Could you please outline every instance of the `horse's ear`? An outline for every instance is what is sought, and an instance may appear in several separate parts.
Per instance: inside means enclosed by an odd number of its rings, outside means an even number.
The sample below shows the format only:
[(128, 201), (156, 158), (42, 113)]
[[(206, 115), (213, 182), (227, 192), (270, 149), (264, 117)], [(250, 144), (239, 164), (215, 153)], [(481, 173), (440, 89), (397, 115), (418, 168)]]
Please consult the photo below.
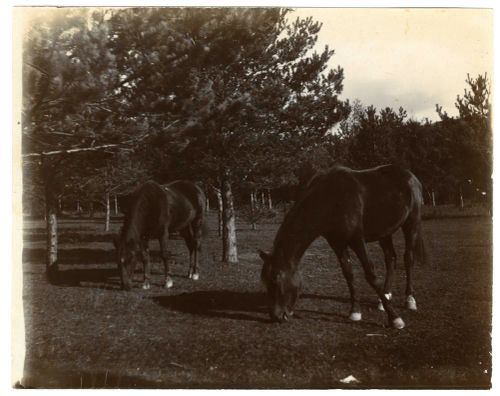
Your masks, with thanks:
[(267, 285), (269, 283), (271, 275), (271, 267), (269, 263), (269, 262), (264, 261), (264, 263), (261, 270), (261, 281), (265, 284)]
[(271, 256), (270, 254), (263, 251), (259, 249), (258, 252), (258, 253), (260, 257), (263, 261), (267, 261), (269, 260)]

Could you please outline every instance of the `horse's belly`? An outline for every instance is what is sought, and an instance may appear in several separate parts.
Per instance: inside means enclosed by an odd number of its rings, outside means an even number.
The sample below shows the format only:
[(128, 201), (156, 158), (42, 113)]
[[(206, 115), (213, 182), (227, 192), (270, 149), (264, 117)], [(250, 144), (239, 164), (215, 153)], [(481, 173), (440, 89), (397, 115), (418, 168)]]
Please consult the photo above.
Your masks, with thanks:
[(180, 231), (187, 227), (190, 223), (192, 219), (189, 219), (189, 218), (182, 221), (173, 222), (173, 223), (169, 225), (168, 229), (170, 233)]
[(364, 230), (365, 240), (369, 242), (377, 241), (389, 235), (392, 235), (402, 225), (399, 223), (395, 224), (392, 224), (381, 227), (372, 227)]
[(397, 231), (397, 229), (401, 227), (408, 215), (408, 210), (405, 208), (391, 208), (391, 210), (385, 210), (381, 209), (367, 212), (363, 218), (363, 228), (365, 239), (367, 242), (376, 241)]

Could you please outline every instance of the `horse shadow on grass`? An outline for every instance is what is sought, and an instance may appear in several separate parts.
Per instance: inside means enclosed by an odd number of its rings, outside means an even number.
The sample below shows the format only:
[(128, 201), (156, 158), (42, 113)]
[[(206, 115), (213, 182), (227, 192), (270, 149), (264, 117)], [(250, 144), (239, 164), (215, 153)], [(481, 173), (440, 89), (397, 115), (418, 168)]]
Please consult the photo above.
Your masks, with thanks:
[[(350, 298), (346, 296), (330, 295), (324, 295), (305, 293), (306, 294), (301, 294), (301, 298), (307, 299), (320, 300), (327, 300), (340, 303), (349, 304), (351, 302)], [(359, 301), (361, 306), (365, 306), (368, 307), (372, 306), (376, 304), (374, 299), (362, 296)]]
[[(115, 250), (90, 248), (59, 248), (58, 254), (57, 266), (51, 267), (56, 269), (47, 272), (47, 276), (50, 283), (59, 286), (88, 287), (108, 289), (116, 289), (121, 287), (119, 273), (116, 263), (115, 265), (116, 254)], [(25, 247), (23, 250), (23, 262), (28, 263), (28, 267), (23, 271), (26, 273), (39, 273), (40, 269), (36, 268), (37, 264), (44, 263), (46, 258), (46, 250), (43, 248), (29, 248)], [(158, 251), (151, 251), (151, 257), (154, 262), (158, 262), (160, 257)], [(136, 270), (136, 275), (142, 279), (142, 270), (139, 264)], [(170, 251), (170, 256), (172, 260), (178, 260), (178, 254)], [(152, 274), (158, 273), (152, 266)], [(174, 274), (173, 277), (182, 277), (184, 276)], [(32, 270), (29, 268), (31, 264), (35, 264)], [(159, 273), (163, 274), (162, 270)]]
[(267, 301), (264, 293), (254, 292), (240, 292), (224, 290), (214, 290), (210, 291), (198, 291), (167, 296), (155, 296), (151, 298), (154, 302), (167, 309), (179, 312), (209, 317), (215, 317), (228, 319), (253, 321), (267, 323), (271, 322), (267, 314)]
[[(331, 322), (331, 318), (336, 318), (336, 322), (350, 324), (354, 323), (348, 318), (348, 309), (351, 303), (350, 298), (345, 296), (332, 295), (302, 294), (300, 298), (315, 300), (328, 300), (334, 302), (343, 304), (342, 311), (332, 311), (321, 309), (322, 310), (314, 309), (298, 309), (299, 314), (306, 314), (315, 320)], [(380, 313), (385, 318), (385, 312), (378, 311), (377, 307), (379, 301), (368, 296), (362, 296), (359, 301), (362, 311), (366, 313), (370, 311), (375, 311)], [(380, 328), (380, 323), (364, 319), (360, 322), (357, 322), (357, 325), (367, 328)]]
[[(187, 292), (175, 295), (155, 296), (150, 298), (164, 308), (174, 311), (196, 315), (228, 319), (254, 321), (258, 322), (267, 323), (271, 322), (268, 315), (267, 297), (265, 293), (261, 292), (242, 292), (223, 290), (205, 291)], [(326, 312), (322, 310), (314, 310), (297, 307), (294, 319), (303, 320), (317, 320), (341, 323), (351, 323), (346, 314), (331, 312)], [(307, 299), (329, 299), (336, 300), (336, 297), (322, 296), (311, 294), (305, 294), (300, 298)], [(344, 301), (343, 297), (338, 299)], [(345, 299), (346, 302), (350, 300)]]
[[(94, 287), (113, 289), (120, 287), (119, 272), (114, 264), (115, 254), (112, 250), (98, 249), (74, 248), (68, 249), (58, 249), (58, 256), (57, 265), (48, 270), (46, 274), (50, 283), (59, 286), (88, 286), (85, 284), (90, 284)], [(39, 273), (38, 264), (45, 262), (46, 254), (46, 250), (42, 248), (23, 248), (23, 263), (29, 263), (29, 267), (25, 268), (24, 272)], [(32, 268), (31, 264), (36, 264)], [(101, 268), (96, 266), (104, 266)]]
[[(114, 250), (90, 248), (58, 248), (58, 261), (60, 264), (77, 265), (100, 264), (115, 262), (116, 254)], [(30, 262), (37, 263), (44, 262), (47, 254), (45, 248), (28, 248), (24, 247), (22, 258), (23, 262)]]
[(81, 287), (88, 287), (104, 289), (119, 289), (121, 285), (118, 270), (115, 268), (94, 268), (90, 269), (58, 269), (51, 271), (47, 271), (47, 277), (50, 283), (58, 286)]
[[(84, 233), (76, 231), (72, 232), (66, 232), (62, 233), (58, 238), (58, 244), (65, 244), (88, 243), (103, 242), (110, 243), (110, 247), (111, 246), (116, 235), (109, 233), (96, 234), (92, 233)], [(46, 241), (46, 232), (40, 233), (26, 233), (22, 236), (25, 243)]]

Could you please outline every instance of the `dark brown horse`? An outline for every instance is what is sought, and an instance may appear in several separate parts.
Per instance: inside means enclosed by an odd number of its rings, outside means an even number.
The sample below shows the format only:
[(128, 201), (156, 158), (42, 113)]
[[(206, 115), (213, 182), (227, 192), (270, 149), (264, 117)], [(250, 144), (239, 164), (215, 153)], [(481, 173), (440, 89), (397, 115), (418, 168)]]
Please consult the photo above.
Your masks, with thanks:
[[(301, 196), (287, 214), (275, 237), (272, 253), (259, 252), (264, 262), (261, 277), (267, 288), (271, 319), (281, 321), (287, 320), (293, 313), (293, 308), (298, 297), (301, 281), (298, 269), (301, 258), (308, 247), (317, 237), (324, 237), (336, 254), (349, 287), (351, 298), (351, 320), (361, 320), (359, 298), (353, 284), (352, 266), (346, 254), (349, 247), (355, 252), (363, 267), (366, 279), (376, 292), (392, 326), (396, 328), (404, 328), (404, 323), (390, 303), (394, 263), (396, 258), (391, 236), (399, 227), (403, 230), (406, 247), (404, 256), (407, 278), (406, 296), (408, 309), (416, 309), (411, 273), (414, 258), (424, 262), (425, 254), (421, 231), (422, 185), (410, 171), (391, 165), (386, 165), (371, 169), (358, 171), (338, 166), (333, 168), (327, 173), (314, 178)], [(387, 271), (385, 285), (376, 276), (373, 264), (367, 256), (366, 242), (379, 241), (384, 253)]]
[(142, 260), (144, 265), (144, 289), (150, 289), (150, 260), (148, 244), (149, 240), (155, 238), (159, 240), (160, 246), (160, 253), (165, 269), (165, 287), (169, 288), (174, 285), (169, 273), (169, 264), (167, 246), (170, 232), (179, 232), (186, 242), (190, 257), (190, 263), (188, 277), (196, 281), (199, 277), (198, 266), (205, 206), (205, 196), (202, 190), (194, 183), (187, 181), (175, 181), (163, 186), (149, 180), (126, 198), (126, 206), (122, 209), (125, 214), (124, 224), (119, 239), (116, 243), (122, 288), (128, 290), (132, 288), (132, 278), (138, 258)]

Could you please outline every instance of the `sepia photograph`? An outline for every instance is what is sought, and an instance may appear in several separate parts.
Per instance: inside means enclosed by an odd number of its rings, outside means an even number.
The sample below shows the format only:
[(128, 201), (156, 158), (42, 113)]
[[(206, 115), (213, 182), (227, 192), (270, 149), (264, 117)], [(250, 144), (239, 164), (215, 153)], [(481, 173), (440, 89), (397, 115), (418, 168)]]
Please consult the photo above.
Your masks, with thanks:
[(12, 388), (44, 389), (492, 389), (493, 224), (493, 8), (373, 8), (182, 6), (52, 6), (13, 6), (13, 85), (15, 94), (12, 138), (14, 231), (13, 260), (12, 352)]

